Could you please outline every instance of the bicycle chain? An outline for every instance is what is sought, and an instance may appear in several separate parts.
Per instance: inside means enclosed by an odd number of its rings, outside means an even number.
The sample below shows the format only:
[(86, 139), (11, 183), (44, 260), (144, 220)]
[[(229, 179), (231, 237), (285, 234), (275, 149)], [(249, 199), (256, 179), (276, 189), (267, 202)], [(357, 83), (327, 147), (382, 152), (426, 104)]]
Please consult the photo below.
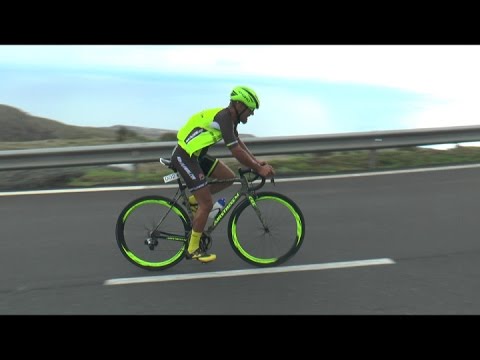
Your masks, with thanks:
[(206, 251), (210, 248), (212, 244), (212, 240), (211, 237), (204, 234), (203, 233), (200, 242), (200, 244), (199, 244), (202, 251)]

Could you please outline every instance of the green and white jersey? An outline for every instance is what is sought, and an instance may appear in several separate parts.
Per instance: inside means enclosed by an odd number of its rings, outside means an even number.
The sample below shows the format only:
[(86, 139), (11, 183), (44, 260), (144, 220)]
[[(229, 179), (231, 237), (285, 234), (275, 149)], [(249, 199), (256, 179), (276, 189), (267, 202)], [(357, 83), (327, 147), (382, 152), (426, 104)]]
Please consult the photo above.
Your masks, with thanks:
[(237, 125), (234, 124), (229, 112), (227, 108), (214, 108), (204, 110), (192, 116), (184, 126), (178, 131), (177, 135), (178, 143), (190, 156), (194, 155), (198, 156), (202, 151), (206, 152), (210, 146), (224, 139), (226, 146), (230, 148), (238, 144), (238, 138)]

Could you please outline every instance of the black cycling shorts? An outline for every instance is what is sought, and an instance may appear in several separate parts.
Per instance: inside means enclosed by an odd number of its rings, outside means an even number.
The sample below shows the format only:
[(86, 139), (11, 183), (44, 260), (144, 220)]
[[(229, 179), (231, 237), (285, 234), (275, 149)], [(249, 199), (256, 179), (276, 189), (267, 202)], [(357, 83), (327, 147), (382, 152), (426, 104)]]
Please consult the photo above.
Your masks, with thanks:
[(193, 192), (207, 185), (207, 177), (211, 175), (219, 161), (219, 160), (205, 153), (198, 156), (193, 155), (190, 157), (186, 151), (182, 147), (177, 145), (172, 154), (171, 160), (176, 169), (184, 180), (190, 192)]

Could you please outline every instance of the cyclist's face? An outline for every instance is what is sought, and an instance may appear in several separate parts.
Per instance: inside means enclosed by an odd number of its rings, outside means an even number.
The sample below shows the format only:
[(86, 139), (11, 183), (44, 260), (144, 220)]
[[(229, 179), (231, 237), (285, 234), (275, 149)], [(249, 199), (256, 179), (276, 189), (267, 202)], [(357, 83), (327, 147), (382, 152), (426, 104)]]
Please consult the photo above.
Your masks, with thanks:
[(243, 124), (247, 123), (248, 119), (249, 116), (254, 115), (254, 108), (253, 110), (248, 107), (244, 104), (242, 102), (243, 107), (244, 107), (240, 116), (240, 120)]

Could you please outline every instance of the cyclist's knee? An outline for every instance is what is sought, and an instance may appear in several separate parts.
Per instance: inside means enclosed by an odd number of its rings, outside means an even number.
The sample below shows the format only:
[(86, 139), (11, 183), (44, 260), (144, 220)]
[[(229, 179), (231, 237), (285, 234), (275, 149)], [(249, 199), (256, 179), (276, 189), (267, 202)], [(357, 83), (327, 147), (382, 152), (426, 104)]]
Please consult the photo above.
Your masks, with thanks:
[(199, 209), (200, 210), (205, 211), (209, 211), (212, 209), (213, 205), (213, 201), (212, 196), (208, 188), (204, 187), (205, 188), (200, 189), (195, 192), (195, 197), (197, 201)]
[(199, 202), (199, 207), (201, 207), (209, 211), (212, 209), (213, 205), (213, 200), (211, 195), (208, 199), (204, 199), (204, 201), (203, 202)]
[(216, 178), (219, 179), (227, 179), (235, 177), (235, 173), (231, 170), (229, 166), (226, 165), (223, 161), (219, 160), (219, 162), (217, 166), (212, 175)]
[[(235, 176), (235, 174), (232, 169), (231, 169), (227, 166), (225, 166), (226, 170), (227, 173), (226, 178), (234, 178)], [(231, 183), (228, 184), (231, 185)]]

